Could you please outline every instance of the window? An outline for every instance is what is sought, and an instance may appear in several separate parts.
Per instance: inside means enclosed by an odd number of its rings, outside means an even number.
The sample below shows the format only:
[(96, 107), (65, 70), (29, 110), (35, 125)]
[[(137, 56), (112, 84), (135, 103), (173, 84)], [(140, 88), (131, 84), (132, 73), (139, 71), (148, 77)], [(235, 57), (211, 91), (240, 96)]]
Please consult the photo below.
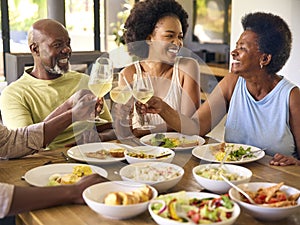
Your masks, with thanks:
[(195, 41), (202, 43), (213, 43), (226, 44), (230, 43), (230, 28), (231, 6), (231, 0), (194, 0), (194, 24), (193, 31), (194, 35), (193, 37)]

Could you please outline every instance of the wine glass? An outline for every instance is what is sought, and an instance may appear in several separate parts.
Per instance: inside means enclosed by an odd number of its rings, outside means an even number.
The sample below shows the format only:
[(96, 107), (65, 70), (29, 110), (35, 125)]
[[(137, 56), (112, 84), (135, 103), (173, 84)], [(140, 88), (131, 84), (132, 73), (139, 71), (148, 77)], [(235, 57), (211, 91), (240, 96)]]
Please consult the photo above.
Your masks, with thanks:
[(130, 85), (127, 81), (125, 77), (120, 74), (119, 73), (119, 77), (122, 76), (122, 78), (125, 82), (125, 85), (121, 85), (119, 84), (114, 87), (110, 92), (110, 96), (113, 101), (120, 104), (125, 104), (129, 101), (132, 96), (132, 89)]
[[(108, 58), (103, 57), (99, 57), (95, 62), (93, 65), (90, 76), (88, 84), (89, 89), (93, 92), (93, 94), (97, 96), (98, 98), (102, 98), (110, 91), (112, 87), (113, 75), (113, 66), (112, 61)], [(97, 123), (108, 122), (105, 120), (100, 118), (97, 114), (94, 120), (88, 120), (91, 122)], [(101, 114), (104, 112), (102, 108), (102, 111), (99, 113)]]
[[(144, 104), (153, 96), (154, 92), (154, 91), (149, 73), (144, 72), (143, 74), (141, 73), (135, 74), (134, 76), (135, 78), (133, 84), (133, 95), (136, 100), (139, 101)], [(143, 121), (142, 126), (137, 129), (146, 130), (150, 130), (155, 128), (155, 126), (149, 124), (147, 119), (147, 115), (143, 115)]]
[[(128, 82), (126, 78), (123, 74), (120, 73), (118, 74), (119, 82), (115, 82), (113, 83), (113, 87), (110, 93), (111, 100), (118, 104), (126, 105), (132, 96), (132, 87)], [(129, 119), (130, 121), (130, 116), (129, 114), (125, 116), (123, 111), (122, 119), (120, 121), (120, 125), (122, 125), (124, 127), (128, 127), (130, 126)], [(120, 82), (121, 79), (124, 82)], [(125, 84), (122, 83), (126, 82), (125, 83)], [(121, 106), (116, 106), (119, 107)]]

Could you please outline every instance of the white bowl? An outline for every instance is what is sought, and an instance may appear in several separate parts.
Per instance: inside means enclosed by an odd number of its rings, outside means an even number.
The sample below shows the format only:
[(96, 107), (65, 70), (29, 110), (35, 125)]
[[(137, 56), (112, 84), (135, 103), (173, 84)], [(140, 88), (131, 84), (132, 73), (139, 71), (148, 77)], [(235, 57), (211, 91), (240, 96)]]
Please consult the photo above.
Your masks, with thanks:
[[(279, 208), (256, 205), (255, 205), (248, 203), (242, 201), (239, 192), (232, 188), (229, 191), (229, 193), (230, 197), (240, 205), (244, 210), (246, 212), (254, 217), (258, 219), (263, 220), (273, 221), (282, 219), (294, 213), (299, 213), (300, 211), (300, 198), (298, 198), (297, 205), (293, 206), (285, 207), (277, 207)], [(244, 190), (252, 191), (256, 191), (260, 188), (262, 188), (276, 185), (276, 183), (260, 182), (252, 182), (248, 183), (240, 184), (237, 186)], [(298, 193), (300, 192), (300, 190), (297, 189), (286, 185), (284, 185), (279, 189), (283, 191), (289, 196), (293, 194)]]
[[(215, 180), (207, 178), (204, 177), (197, 174), (197, 172), (202, 170), (206, 168), (217, 168), (221, 165), (219, 164), (202, 164), (193, 168), (193, 175), (197, 182), (205, 189), (215, 193), (222, 194), (227, 193), (231, 187), (231, 186), (224, 181), (222, 180)], [(224, 166), (223, 164), (223, 169), (227, 172), (231, 174), (236, 174), (241, 178), (237, 180), (231, 180), (232, 183), (237, 184), (249, 182), (252, 176), (252, 171), (242, 166), (235, 165), (231, 164), (225, 164)]]
[[(147, 184), (152, 186), (160, 192), (165, 191), (175, 186), (182, 178), (184, 174), (184, 169), (177, 165), (169, 163), (161, 162), (146, 162), (144, 163), (136, 163), (128, 165), (122, 168), (119, 173), (123, 180)], [(168, 177), (163, 175), (159, 176), (154, 176), (158, 170), (164, 174), (168, 174)], [(173, 175), (171, 179), (170, 173), (166, 173), (171, 171)], [(141, 173), (144, 176), (140, 176)]]
[[(153, 212), (152, 207), (156, 200), (152, 200), (148, 206), (148, 210), (151, 216), (156, 223), (160, 225), (191, 225), (196, 223), (186, 222), (181, 222), (167, 218), (162, 217), (157, 214)], [(230, 225), (234, 223), (237, 219), (240, 214), (240, 208), (238, 204), (234, 203), (234, 207), (232, 216), (229, 220), (220, 222), (212, 223), (209, 225)], [(196, 198), (200, 199), (207, 198), (212, 198), (210, 197), (217, 198), (221, 196), (215, 194), (202, 192), (186, 192), (187, 196), (190, 198)], [(173, 193), (169, 194), (172, 195), (172, 194)]]
[[(157, 162), (164, 162), (171, 163), (175, 155), (175, 153), (173, 150), (166, 148), (159, 147), (153, 146), (139, 146), (135, 147), (132, 147), (132, 150), (125, 150), (124, 155), (125, 153), (125, 158), (128, 162), (129, 163), (150, 162), (152, 161)], [(139, 154), (150, 155), (154, 156), (154, 158), (143, 158), (131, 156), (128, 154), (133, 153), (131, 152)], [(165, 155), (166, 154), (171, 154), (167, 156), (160, 158), (155, 158), (155, 156)]]
[[(150, 201), (140, 203), (136, 204), (126, 205), (119, 205), (113, 206), (104, 204), (104, 199), (107, 194), (113, 192), (117, 192), (121, 191), (124, 192), (128, 192), (133, 191), (143, 186), (143, 185), (130, 182), (120, 181), (116, 181), (112, 182), (105, 182), (96, 184), (91, 186), (84, 190), (83, 194), (82, 194), (85, 201), (88, 206), (94, 211), (100, 214), (104, 217), (112, 219), (118, 219), (118, 220), (131, 218), (140, 214), (147, 210), (147, 207)], [(158, 193), (156, 189), (150, 186), (152, 190), (153, 194), (152, 199), (156, 197)]]

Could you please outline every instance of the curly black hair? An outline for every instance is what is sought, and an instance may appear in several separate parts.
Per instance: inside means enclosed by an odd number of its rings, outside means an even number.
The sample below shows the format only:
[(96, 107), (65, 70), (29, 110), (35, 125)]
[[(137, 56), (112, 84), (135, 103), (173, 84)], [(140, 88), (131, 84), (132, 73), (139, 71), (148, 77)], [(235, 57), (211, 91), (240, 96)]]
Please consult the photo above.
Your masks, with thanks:
[[(124, 26), (125, 30), (124, 34), (125, 42), (128, 46), (130, 52), (138, 56), (143, 57), (147, 57), (148, 53), (148, 46), (145, 42), (146, 38), (153, 32), (158, 21), (162, 18), (169, 15), (178, 17), (182, 25), (183, 37), (186, 33), (188, 28), (188, 14), (179, 3), (174, 0), (145, 0), (137, 2), (131, 10), (129, 16), (126, 21)], [(129, 44), (133, 42), (135, 44)]]
[(276, 15), (270, 13), (258, 12), (246, 14), (242, 19), (242, 25), (244, 30), (250, 30), (256, 33), (258, 37), (258, 42), (259, 50), (264, 53), (271, 54), (272, 58), (270, 64), (266, 68), (267, 72), (272, 74), (277, 72), (284, 66), (290, 55), (292, 44), (292, 35), (289, 27), (287, 23), (280, 17)]

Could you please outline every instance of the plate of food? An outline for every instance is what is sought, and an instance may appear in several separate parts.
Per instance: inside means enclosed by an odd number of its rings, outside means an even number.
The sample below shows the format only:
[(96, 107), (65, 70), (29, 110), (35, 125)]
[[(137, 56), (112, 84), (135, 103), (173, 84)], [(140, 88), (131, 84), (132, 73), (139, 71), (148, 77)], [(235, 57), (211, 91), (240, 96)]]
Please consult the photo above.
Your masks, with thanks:
[(226, 157), (223, 163), (242, 164), (247, 163), (259, 160), (259, 159), (263, 158), (265, 154), (264, 150), (257, 147), (252, 146), (243, 144), (231, 143), (227, 143), (224, 142), (220, 143), (207, 144), (202, 146), (199, 146), (193, 149), (192, 154), (196, 157), (203, 160), (211, 162), (221, 162), (224, 157)]
[(85, 162), (93, 164), (103, 164), (112, 163), (120, 161), (125, 160), (125, 156), (124, 154), (125, 150), (129, 149), (129, 151), (132, 147), (127, 145), (115, 143), (103, 142), (99, 142), (101, 143), (91, 143), (75, 146), (71, 148), (67, 151), (68, 156), (78, 161)]
[(205, 139), (197, 135), (192, 135), (190, 136), (175, 132), (168, 132), (166, 133), (155, 133), (144, 136), (140, 138), (140, 142), (145, 145), (156, 146), (158, 146), (175, 150), (189, 150), (202, 145), (205, 143)]
[(59, 163), (57, 164), (52, 164), (36, 167), (26, 172), (24, 176), (26, 182), (31, 185), (40, 187), (62, 185), (73, 184), (77, 182), (84, 176), (89, 175), (93, 173), (97, 173), (104, 177), (107, 177), (107, 171), (101, 167), (83, 164), (77, 163)]
[(150, 214), (157, 224), (162, 225), (180, 225), (185, 224), (189, 225), (196, 224), (230, 225), (234, 223), (240, 214), (240, 208), (237, 203), (233, 202), (227, 195), (218, 195), (210, 193), (200, 192), (188, 192), (183, 191), (179, 192), (160, 195), (149, 203), (148, 210)]

